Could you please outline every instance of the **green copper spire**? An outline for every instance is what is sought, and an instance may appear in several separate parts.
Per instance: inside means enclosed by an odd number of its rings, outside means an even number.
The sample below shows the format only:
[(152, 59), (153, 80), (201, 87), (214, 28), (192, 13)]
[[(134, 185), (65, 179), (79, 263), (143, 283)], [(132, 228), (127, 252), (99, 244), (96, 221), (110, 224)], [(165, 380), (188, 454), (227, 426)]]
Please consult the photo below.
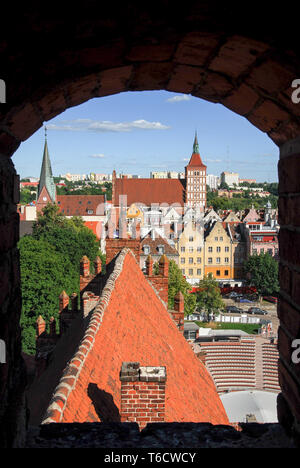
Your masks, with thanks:
[(41, 192), (44, 186), (45, 186), (53, 203), (55, 203), (56, 197), (56, 188), (53, 177), (50, 159), (47, 142), (47, 130), (45, 126), (45, 140), (43, 158), (39, 182), (37, 198), (39, 198)]
[(195, 132), (195, 137), (193, 147), (193, 153), (199, 154), (200, 153), (199, 148), (197, 137), (197, 132)]

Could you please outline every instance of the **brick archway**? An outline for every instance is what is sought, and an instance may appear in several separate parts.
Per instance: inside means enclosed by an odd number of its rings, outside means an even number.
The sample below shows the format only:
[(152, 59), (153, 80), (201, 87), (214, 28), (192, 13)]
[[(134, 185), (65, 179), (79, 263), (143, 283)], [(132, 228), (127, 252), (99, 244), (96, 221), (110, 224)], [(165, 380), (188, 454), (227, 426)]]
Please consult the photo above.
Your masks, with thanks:
[[(20, 356), (20, 332), (18, 326), (20, 311), (20, 276), (16, 245), (18, 238), (18, 216), (16, 212), (18, 197), (18, 179), (10, 157), (22, 142), (28, 138), (48, 120), (70, 107), (83, 103), (89, 99), (126, 91), (163, 89), (188, 94), (222, 104), (247, 119), (271, 138), (280, 147), (281, 159), (279, 165), (280, 199), (279, 204), (281, 229), (280, 238), (280, 266), (281, 298), (279, 308), (280, 326), (280, 377), (282, 392), (279, 408), (280, 420), (290, 428), (300, 421), (300, 368), (291, 361), (291, 340), (300, 337), (299, 255), (300, 247), (298, 212), (300, 204), (299, 162), (300, 106), (291, 101), (293, 80), (300, 77), (297, 40), (291, 33), (283, 38), (279, 26), (284, 19), (280, 10), (271, 12), (252, 8), (245, 17), (244, 11), (228, 6), (216, 11), (207, 2), (192, 2), (182, 11), (174, 10), (174, 5), (168, 1), (161, 2), (159, 13), (152, 8), (131, 1), (118, 9), (107, 6), (100, 11), (97, 2), (86, 1), (81, 11), (53, 3), (49, 12), (41, 12), (38, 7), (26, 6), (7, 17), (0, 43), (1, 65), (1, 79), (5, 79), (7, 103), (0, 105), (0, 250), (1, 254), (0, 319), (0, 332), (7, 345), (7, 364), (1, 365), (0, 400), (1, 435), (5, 445), (11, 445), (24, 414), (22, 366)], [(273, 23), (266, 28), (266, 18)], [(36, 44), (43, 46), (37, 50)]]

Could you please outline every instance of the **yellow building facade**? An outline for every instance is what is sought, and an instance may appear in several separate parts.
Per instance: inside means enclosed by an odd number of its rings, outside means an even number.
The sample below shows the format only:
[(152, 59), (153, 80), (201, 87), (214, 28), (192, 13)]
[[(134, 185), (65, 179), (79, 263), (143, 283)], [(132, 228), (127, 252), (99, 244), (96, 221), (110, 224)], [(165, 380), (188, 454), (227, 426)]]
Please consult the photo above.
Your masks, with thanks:
[(225, 228), (222, 222), (216, 221), (213, 225), (213, 223), (206, 229), (204, 241), (204, 274), (206, 275), (212, 273), (213, 277), (218, 280), (228, 280), (233, 279), (232, 264), (232, 240), (226, 224)]
[(176, 244), (176, 247), (179, 254), (179, 261), (178, 265), (183, 275), (190, 284), (197, 284), (204, 276), (204, 235), (203, 228), (190, 221), (185, 227), (180, 235)]

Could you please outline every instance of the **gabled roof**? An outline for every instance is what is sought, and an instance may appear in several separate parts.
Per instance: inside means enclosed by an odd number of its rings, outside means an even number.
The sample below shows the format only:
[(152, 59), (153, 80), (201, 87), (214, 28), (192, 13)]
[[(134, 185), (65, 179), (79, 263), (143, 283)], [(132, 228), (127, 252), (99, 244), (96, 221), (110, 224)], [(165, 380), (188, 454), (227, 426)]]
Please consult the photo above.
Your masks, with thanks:
[(105, 195), (57, 195), (57, 200), (56, 202), (59, 208), (59, 212), (63, 213), (66, 216), (87, 216), (104, 215), (104, 211)]
[(127, 196), (127, 207), (135, 203), (142, 203), (147, 206), (151, 206), (151, 204), (160, 204), (165, 203), (170, 204), (177, 203), (183, 206), (185, 199), (185, 181), (181, 179), (137, 179), (115, 178), (115, 190), (113, 202), (114, 206), (119, 206), (119, 198), (122, 194)]
[(66, 347), (67, 360), (60, 355), (61, 361), (69, 363), (62, 372), (61, 362), (57, 362), (54, 355), (49, 366), (41, 376), (34, 389), (35, 401), (35, 412), (42, 414), (38, 407), (42, 399), (45, 403), (45, 393), (52, 398), (43, 422), (75, 422), (116, 421), (120, 420), (121, 385), (119, 377), (120, 370), (123, 362), (139, 362), (141, 366), (166, 366), (167, 374), (165, 410), (165, 422), (209, 422), (213, 424), (230, 424), (212, 379), (202, 362), (198, 359), (170, 316), (165, 306), (152, 286), (144, 276), (131, 250), (124, 248), (113, 263), (113, 269), (105, 285), (97, 306), (88, 316), (84, 334), (81, 340), (77, 325), (73, 327), (74, 339), (77, 344), (77, 350), (70, 359), (70, 343), (74, 343), (71, 336), (66, 337)]
[(150, 254), (152, 256), (162, 256), (160, 255), (158, 250), (158, 246), (164, 246), (164, 254), (168, 256), (179, 256), (178, 251), (167, 242), (164, 238), (159, 235), (155, 234), (155, 239), (152, 239), (151, 234), (152, 233), (149, 233), (142, 239), (141, 244), (141, 254), (144, 255), (143, 248), (146, 245), (148, 245), (150, 249), (150, 252), (146, 255)]

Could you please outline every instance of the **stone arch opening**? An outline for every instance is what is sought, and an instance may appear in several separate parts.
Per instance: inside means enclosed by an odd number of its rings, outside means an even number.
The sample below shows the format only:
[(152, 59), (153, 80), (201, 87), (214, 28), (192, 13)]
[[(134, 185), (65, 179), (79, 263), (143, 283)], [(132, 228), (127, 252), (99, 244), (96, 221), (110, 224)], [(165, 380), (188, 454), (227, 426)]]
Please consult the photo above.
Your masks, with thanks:
[[(297, 42), (290, 34), (281, 41), (281, 34), (275, 32), (281, 21), (281, 11), (274, 12), (273, 35), (264, 30), (264, 23), (260, 19), (254, 32), (249, 26), (258, 13), (251, 11), (246, 25), (242, 11), (229, 8), (216, 12), (208, 5), (198, 5), (194, 1), (184, 12), (170, 11), (170, 2), (164, 1), (158, 18), (153, 9), (135, 5), (134, 1), (114, 12), (109, 6), (96, 16), (97, 6), (90, 0), (82, 10), (69, 12), (62, 6), (59, 16), (52, 12), (47, 18), (40, 10), (17, 11), (13, 21), (8, 19), (4, 29), (8, 39), (0, 41), (4, 80), (6, 87), (6, 102), (0, 106), (0, 176), (1, 204), (0, 241), (2, 284), (0, 290), (1, 314), (0, 324), (1, 338), (6, 342), (7, 362), (0, 367), (1, 432), (4, 445), (13, 445), (19, 427), (24, 425), (25, 414), (23, 372), (20, 350), (20, 333), (18, 325), (21, 306), (19, 265), (17, 248), (18, 232), (18, 216), (15, 209), (18, 198), (18, 178), (10, 158), (19, 145), (47, 121), (68, 108), (84, 102), (89, 99), (127, 91), (163, 89), (188, 94), (222, 104), (247, 119), (271, 138), (280, 149), (279, 175), (280, 257), (280, 279), (281, 289), (278, 313), (280, 319), (279, 370), (282, 393), (279, 400), (278, 412), (280, 420), (289, 430), (295, 431), (300, 421), (300, 379), (299, 364), (292, 361), (292, 341), (300, 335), (299, 261), (300, 242), (299, 231), (300, 184), (298, 176), (300, 148), (300, 107), (293, 102), (291, 84), (299, 75)], [(47, 53), (41, 54), (34, 47), (36, 41), (41, 41)], [(22, 34), (22, 43), (16, 39), (18, 29)]]

